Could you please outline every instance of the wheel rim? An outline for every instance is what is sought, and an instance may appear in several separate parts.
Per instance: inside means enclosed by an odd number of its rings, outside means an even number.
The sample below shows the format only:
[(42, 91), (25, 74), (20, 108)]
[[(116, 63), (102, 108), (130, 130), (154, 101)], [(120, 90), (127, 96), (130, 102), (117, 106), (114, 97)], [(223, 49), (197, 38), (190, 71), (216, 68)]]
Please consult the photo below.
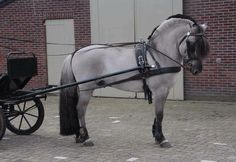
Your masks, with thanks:
[(40, 112), (41, 106), (41, 102), (33, 100), (32, 101), (28, 101), (24, 102), (14, 105), (14, 108), (10, 108), (9, 113), (7, 117), (7, 124), (8, 129), (17, 134), (29, 134), (35, 131), (36, 128), (34, 128), (39, 126), (37, 125), (41, 125), (42, 120), (41, 122)]

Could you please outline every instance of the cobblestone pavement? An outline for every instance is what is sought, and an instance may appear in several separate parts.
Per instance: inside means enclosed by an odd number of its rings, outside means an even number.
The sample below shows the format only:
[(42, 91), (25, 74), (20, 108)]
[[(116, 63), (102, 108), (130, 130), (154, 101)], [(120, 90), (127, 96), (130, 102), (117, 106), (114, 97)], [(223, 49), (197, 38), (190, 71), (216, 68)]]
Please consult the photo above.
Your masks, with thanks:
[(44, 104), (45, 108), (45, 119), (43, 124), (38, 131), (31, 135), (27, 136), (19, 136), (7, 131), (3, 139), (0, 143), (0, 162), (55, 162), (59, 161), (78, 162), (124, 162), (128, 161), (143, 162), (205, 162), (209, 161), (226, 162), (236, 162), (236, 103), (226, 102), (205, 102), (183, 101), (167, 101), (165, 108), (165, 113), (163, 127), (166, 136), (173, 146), (172, 148), (164, 149), (155, 144), (151, 132), (151, 128), (154, 116), (153, 105), (148, 105), (145, 100), (125, 99), (97, 98), (92, 99), (87, 112), (87, 125), (89, 133), (95, 144), (93, 147), (83, 147), (75, 143), (73, 136), (68, 136), (64, 137), (59, 135), (58, 100), (58, 96), (50, 96)]

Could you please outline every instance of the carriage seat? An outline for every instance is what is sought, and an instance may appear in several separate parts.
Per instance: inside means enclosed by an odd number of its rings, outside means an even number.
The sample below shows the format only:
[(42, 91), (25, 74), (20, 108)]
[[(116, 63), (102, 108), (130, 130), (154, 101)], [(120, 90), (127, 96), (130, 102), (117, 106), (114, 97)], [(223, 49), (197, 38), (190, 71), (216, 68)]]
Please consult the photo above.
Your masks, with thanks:
[(29, 54), (27, 55), (23, 53), (9, 53), (7, 59), (7, 73), (1, 74), (0, 75), (0, 94), (1, 98), (8, 95), (13, 93), (13, 92), (24, 88), (25, 86), (33, 76), (37, 75), (37, 58), (33, 55), (35, 54)]

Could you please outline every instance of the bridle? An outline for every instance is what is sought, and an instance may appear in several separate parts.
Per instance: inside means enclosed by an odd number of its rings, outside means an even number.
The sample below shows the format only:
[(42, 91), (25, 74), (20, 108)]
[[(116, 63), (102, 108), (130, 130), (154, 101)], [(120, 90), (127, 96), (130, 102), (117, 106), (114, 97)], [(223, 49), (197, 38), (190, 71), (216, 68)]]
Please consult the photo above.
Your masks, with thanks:
[[(200, 60), (197, 56), (192, 54), (193, 53), (194, 53), (196, 49), (195, 48), (196, 43), (201, 39), (203, 42), (203, 37), (205, 37), (204, 33), (205, 32), (201, 31), (198, 33), (194, 33), (190, 31), (181, 39), (181, 40), (179, 44), (179, 48), (180, 47), (182, 43), (186, 42), (187, 51), (187, 55), (184, 58), (184, 63), (188, 64), (190, 62), (195, 60), (196, 61), (200, 61)], [(191, 36), (198, 37), (200, 38), (198, 39), (193, 43), (191, 43), (189, 39)], [(196, 24), (193, 25), (197, 25), (197, 28), (200, 29), (200, 26)], [(203, 43), (203, 48), (205, 48), (204, 45)]]
[[(187, 55), (183, 58), (184, 62), (184, 64), (188, 64), (192, 61), (200, 61), (200, 59), (198, 57), (191, 54), (195, 52), (195, 45), (198, 41), (198, 40), (192, 44), (190, 43), (189, 38), (191, 36), (199, 37), (199, 38), (203, 40), (203, 37), (205, 37), (204, 33), (200, 26), (198, 24), (194, 23), (194, 24), (189, 26), (191, 27), (190, 31), (187, 32), (186, 35), (184, 35), (179, 44), (178, 48), (180, 47), (182, 43), (186, 42), (187, 50)], [(186, 66), (181, 64), (181, 63), (177, 61), (170, 57), (166, 54), (153, 47), (152, 47), (151, 43), (152, 45), (151, 41), (152, 41), (159, 35), (154, 35), (155, 31), (158, 29), (158, 25), (152, 32), (148, 39), (148, 41), (147, 46), (152, 50), (168, 58), (179, 65), (183, 68), (186, 68)], [(196, 26), (198, 30), (200, 30), (201, 31), (197, 33), (191, 32), (194, 26)]]

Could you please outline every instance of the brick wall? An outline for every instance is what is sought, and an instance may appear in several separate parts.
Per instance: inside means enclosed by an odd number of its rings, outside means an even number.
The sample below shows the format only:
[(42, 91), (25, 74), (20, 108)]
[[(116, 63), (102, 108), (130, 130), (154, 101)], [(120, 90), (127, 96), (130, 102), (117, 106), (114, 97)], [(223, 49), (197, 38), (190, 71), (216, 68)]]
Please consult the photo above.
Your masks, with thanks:
[[(78, 48), (82, 44), (90, 44), (90, 17), (89, 13), (90, 9), (89, 0), (39, 0), (41, 1), (33, 0), (16, 0), (11, 3), (0, 9), (0, 36), (6, 37), (10, 37), (28, 40), (33, 40), (40, 43), (26, 43), (13, 41), (9, 41), (0, 39), (0, 45), (6, 46), (17, 49), (27, 52), (31, 52), (35, 53), (38, 59), (38, 70), (39, 74), (30, 81), (28, 87), (41, 87), (47, 85), (47, 62), (45, 39), (46, 41), (45, 27), (44, 22), (48, 19), (74, 19), (75, 38), (76, 48)], [(0, 73), (6, 72), (6, 54), (12, 50), (0, 47)]]
[(208, 23), (209, 28), (207, 31), (207, 36), (211, 47), (209, 56), (204, 63), (204, 69), (202, 73), (198, 76), (194, 77), (189, 72), (185, 71), (185, 81), (184, 85), (185, 91), (185, 99), (202, 99), (223, 100), (236, 101), (236, 1), (234, 0), (183, 0), (184, 7), (184, 14), (191, 16), (199, 22), (204, 23), (204, 22)]

